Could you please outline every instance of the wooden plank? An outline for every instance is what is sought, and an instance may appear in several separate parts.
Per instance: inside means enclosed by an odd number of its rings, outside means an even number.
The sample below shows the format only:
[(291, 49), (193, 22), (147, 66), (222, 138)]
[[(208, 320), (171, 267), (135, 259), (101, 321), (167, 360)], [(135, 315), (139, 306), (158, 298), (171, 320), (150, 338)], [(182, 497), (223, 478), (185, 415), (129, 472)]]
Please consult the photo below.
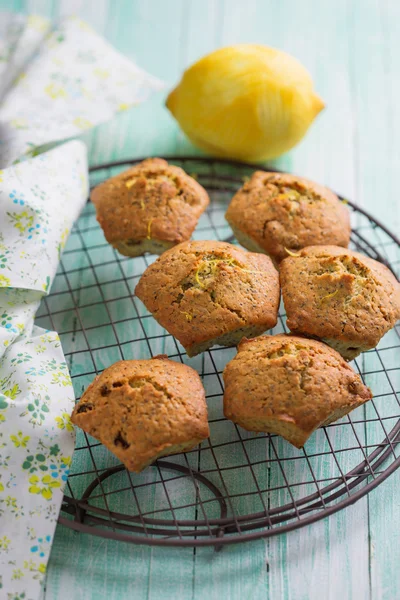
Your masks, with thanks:
[[(400, 232), (400, 208), (397, 191), (397, 174), (400, 155), (397, 142), (400, 132), (400, 119), (397, 108), (400, 85), (398, 74), (400, 66), (400, 46), (395, 24), (399, 22), (400, 10), (398, 3), (369, 0), (364, 5), (364, 10), (360, 13), (353, 8), (351, 18), (351, 36), (352, 43), (351, 64), (353, 84), (353, 100), (357, 123), (356, 131), (357, 159), (356, 169), (358, 181), (359, 199), (370, 212), (396, 232)], [(389, 600), (399, 595), (400, 576), (397, 566), (399, 562), (400, 532), (396, 525), (400, 519), (400, 506), (398, 500), (400, 473), (396, 472), (388, 481), (371, 493), (368, 499), (369, 515), (369, 539), (371, 596), (377, 600)], [(391, 385), (400, 393), (400, 369), (387, 375), (383, 373), (367, 376), (368, 384), (382, 392), (391, 390)], [(375, 400), (375, 405), (382, 414), (400, 414), (399, 403), (392, 397), (388, 396)], [(386, 436), (382, 428), (378, 423), (374, 428), (368, 427), (368, 444), (375, 444)], [(381, 370), (382, 366), (376, 356), (368, 354), (363, 357), (366, 371)], [(399, 366), (399, 349), (381, 352), (381, 357), (387, 364), (390, 360), (392, 367)], [(381, 349), (399, 342), (392, 331), (380, 345)], [(388, 258), (394, 259), (394, 246), (381, 247), (382, 254), (388, 253)], [(367, 408), (367, 418), (376, 418), (376, 411), (370, 404)], [(394, 423), (387, 420), (385, 427), (387, 432)], [(381, 236), (381, 241), (387, 243), (387, 239)], [(397, 250), (397, 260), (400, 255)]]
[(399, 89), (398, 73), (400, 64), (399, 49), (399, 38), (396, 31), (396, 25), (400, 16), (400, 8), (397, 2), (381, 2), (377, 0), (367, 0), (363, 11), (357, 11), (354, 4), (350, 13), (350, 21), (351, 25), (349, 38), (351, 42), (350, 65), (353, 89), (352, 93), (356, 118), (354, 130), (357, 158), (356, 168), (359, 196), (357, 200), (361, 203), (377, 217), (388, 223), (392, 231), (399, 233), (400, 227), (400, 207), (397, 194), (397, 172), (399, 157), (397, 138), (400, 127), (400, 118), (397, 108), (397, 101)]
[[(353, 136), (354, 121), (352, 112), (350, 75), (346, 68), (350, 50), (345, 33), (348, 21), (348, 3), (339, 1), (332, 4), (325, 3), (303, 2), (301, 10), (290, 16), (288, 4), (283, 7), (286, 13), (284, 35), (280, 46), (297, 56), (311, 70), (318, 92), (326, 102), (327, 110), (320, 115), (303, 142), (291, 153), (292, 161), (291, 170), (328, 185), (354, 198), (356, 183), (354, 169), (355, 151)], [(330, 518), (282, 538), (271, 539), (270, 552), (273, 563), (271, 570), (271, 585), (272, 595), (297, 598), (369, 598), (368, 563), (368, 523), (367, 502), (364, 498), (354, 506), (340, 512)], [(341, 475), (333, 459), (314, 458), (311, 462), (317, 479)], [(354, 436), (351, 427), (329, 430), (332, 446), (343, 448), (354, 445)], [(306, 446), (308, 454), (318, 453), (322, 449), (329, 450), (323, 432), (318, 432)], [(343, 472), (356, 465), (357, 461), (346, 453), (339, 462)], [(312, 35), (298, 35), (297, 31), (305, 31), (312, 21)], [(304, 478), (310, 480), (310, 473), (303, 461)], [(282, 571), (283, 563), (287, 567)], [(357, 458), (362, 459), (359, 452)], [(278, 442), (278, 447), (284, 443)]]
[[(140, 66), (170, 85), (177, 78), (181, 32), (182, 0), (175, 0), (168, 3), (158, 3), (156, 12), (152, 3), (136, 2), (119, 2), (119, 11), (112, 10), (114, 5), (110, 5), (107, 33), (107, 37), (117, 49), (136, 61)], [(161, 92), (156, 94), (147, 102), (125, 113), (121, 113), (109, 124), (104, 124), (97, 129), (96, 142), (90, 157), (92, 165), (112, 158), (110, 157), (127, 158), (157, 154), (172, 154), (175, 148), (174, 132), (177, 128), (162, 103), (166, 93)], [(120, 27), (123, 20), (124, 26)]]

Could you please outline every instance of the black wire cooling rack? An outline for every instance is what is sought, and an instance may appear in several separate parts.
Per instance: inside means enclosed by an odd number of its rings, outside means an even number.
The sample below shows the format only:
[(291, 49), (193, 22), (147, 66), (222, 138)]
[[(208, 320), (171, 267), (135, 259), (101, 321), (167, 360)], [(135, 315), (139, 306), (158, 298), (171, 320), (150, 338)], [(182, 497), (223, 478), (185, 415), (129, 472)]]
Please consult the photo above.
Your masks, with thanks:
[[(78, 430), (76, 449), (59, 520), (63, 524), (76, 530), (122, 541), (152, 545), (185, 546), (213, 545), (218, 549), (224, 545), (278, 534), (306, 525), (335, 512), (356, 501), (387, 478), (400, 464), (400, 330), (395, 328), (384, 337), (377, 348), (360, 356), (353, 365), (375, 394), (373, 400), (339, 421), (315, 432), (302, 450), (297, 450), (275, 435), (249, 433), (223, 418), (222, 408), (222, 370), (236, 350), (218, 347), (190, 360), (178, 342), (159, 326), (134, 295), (134, 288), (143, 271), (156, 257), (123, 258), (108, 245), (96, 220), (93, 204), (88, 202), (68, 241), (51, 293), (42, 303), (36, 323), (59, 332), (77, 398), (98, 373), (117, 360), (149, 357), (162, 353), (192, 366), (200, 372), (207, 395), (211, 435), (209, 439), (190, 452), (159, 460), (139, 475), (130, 473), (95, 439)], [(194, 238), (235, 241), (223, 215), (232, 195), (257, 167), (209, 159), (173, 157), (168, 159), (196, 177), (209, 192), (212, 202), (198, 224)], [(352, 221), (352, 247), (386, 264), (398, 275), (400, 264), (400, 242), (382, 225), (349, 201)], [(92, 186), (135, 163), (138, 159), (98, 166), (91, 170)], [(286, 332), (284, 311), (281, 306), (278, 325), (272, 333)]]

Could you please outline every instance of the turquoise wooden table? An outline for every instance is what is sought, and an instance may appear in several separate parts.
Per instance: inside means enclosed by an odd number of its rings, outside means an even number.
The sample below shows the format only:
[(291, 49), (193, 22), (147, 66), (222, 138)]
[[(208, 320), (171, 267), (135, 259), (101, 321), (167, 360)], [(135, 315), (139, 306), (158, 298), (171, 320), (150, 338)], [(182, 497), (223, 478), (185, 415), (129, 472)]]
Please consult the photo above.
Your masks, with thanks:
[[(82, 17), (121, 51), (171, 86), (177, 81), (183, 69), (200, 56), (220, 46), (240, 42), (258, 42), (278, 47), (298, 57), (313, 74), (317, 90), (328, 107), (319, 117), (306, 138), (296, 149), (275, 163), (279, 167), (325, 183), (370, 211), (398, 234), (400, 229), (398, 184), (400, 121), (398, 106), (400, 94), (400, 42), (398, 27), (400, 20), (400, 3), (395, 0), (303, 0), (299, 2), (288, 0), (92, 0), (13, 0), (0, 0), (0, 8), (40, 14), (53, 17), (74, 13)], [(400, 599), (400, 471), (396, 473), (382, 485), (354, 505), (314, 525), (283, 536), (225, 548), (221, 553), (214, 553), (211, 548), (183, 549), (139, 547), (79, 534), (58, 526), (48, 570), (45, 592), (45, 600), (114, 600), (127, 598), (175, 600), (231, 598), (310, 600), (315, 599)], [(99, 128), (87, 137), (92, 164), (138, 156), (172, 154), (198, 154), (182, 134), (164, 107), (164, 97), (161, 93), (148, 103), (121, 115), (111, 123)]]

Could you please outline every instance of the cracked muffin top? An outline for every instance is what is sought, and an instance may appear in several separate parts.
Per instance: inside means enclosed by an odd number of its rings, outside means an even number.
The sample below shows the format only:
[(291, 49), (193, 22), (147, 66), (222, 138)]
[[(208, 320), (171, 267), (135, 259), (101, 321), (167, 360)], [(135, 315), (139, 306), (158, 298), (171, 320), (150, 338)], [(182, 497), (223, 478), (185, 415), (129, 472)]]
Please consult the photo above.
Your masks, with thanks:
[(100, 441), (124, 463), (128, 470), (139, 471), (159, 457), (190, 449), (209, 436), (205, 392), (198, 374), (189, 366), (172, 361), (163, 355), (149, 360), (134, 360), (118, 362), (109, 367), (91, 383), (74, 409), (71, 418), (72, 422)]
[(200, 216), (209, 203), (209, 197), (204, 188), (180, 168), (169, 164), (165, 160), (157, 158), (149, 158), (94, 188), (91, 194), (91, 199), (96, 208), (97, 219), (103, 230), (107, 241), (123, 254), (132, 256), (140, 254), (147, 250), (159, 253), (157, 246), (163, 250), (190, 238)]
[(340, 418), (372, 397), (371, 391), (362, 382), (360, 378), (336, 351), (320, 342), (302, 337), (284, 334), (273, 336), (263, 336), (240, 343), (237, 356), (226, 365), (223, 376), (225, 384), (224, 405), (224, 413), (227, 418), (249, 430), (275, 433), (283, 437), (298, 448), (302, 447), (313, 431), (320, 426), (328, 424)]
[(361, 352), (375, 347), (383, 335), (394, 326), (400, 315), (400, 286), (391, 271), (382, 264), (357, 252), (334, 246), (314, 246), (302, 250), (294, 256), (287, 257), (280, 265), (280, 276), (283, 298), (287, 316), (287, 325), (291, 331), (317, 337), (336, 348), (347, 359), (353, 359)]
[(280, 293), (278, 274), (269, 257), (260, 254), (250, 253), (228, 243), (215, 241), (192, 241), (183, 243), (166, 252), (155, 262), (146, 269), (137, 286), (135, 292), (159, 323), (180, 341), (190, 357), (216, 343), (223, 345), (234, 345), (244, 336), (250, 337), (263, 332), (276, 324)]
[(234, 196), (227, 210), (226, 218), (240, 243), (250, 250), (266, 253), (278, 263), (291, 253), (310, 245), (333, 244), (347, 248), (350, 238), (350, 224), (349, 211), (333, 192), (324, 187), (306, 179), (288, 174), (272, 173), (257, 171)]

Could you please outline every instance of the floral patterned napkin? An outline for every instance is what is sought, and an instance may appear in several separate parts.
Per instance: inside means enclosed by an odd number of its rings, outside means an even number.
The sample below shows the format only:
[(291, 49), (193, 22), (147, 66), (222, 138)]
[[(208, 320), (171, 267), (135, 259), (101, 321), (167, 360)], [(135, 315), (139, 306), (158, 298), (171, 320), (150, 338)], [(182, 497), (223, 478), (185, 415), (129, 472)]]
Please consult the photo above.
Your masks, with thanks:
[(74, 401), (72, 385), (57, 333), (43, 330), (32, 325), (43, 294), (48, 290), (54, 277), (61, 251), (73, 223), (86, 201), (88, 190), (86, 148), (82, 142), (72, 141), (38, 157), (20, 163), (3, 171), (0, 186), (0, 467), (0, 584), (10, 597), (36, 598), (40, 592), (40, 583), (44, 574), (74, 447), (74, 433), (69, 417)]
[(0, 186), (0, 204), (4, 218), (1, 222), (0, 231), (0, 287), (21, 288), (47, 292), (56, 272), (61, 253), (67, 239), (71, 225), (79, 215), (83, 204), (75, 199), (87, 199), (87, 169), (85, 148), (81, 142), (71, 142), (49, 153), (40, 154), (35, 160), (26, 160), (2, 172)]
[[(80, 134), (85, 130), (110, 119), (116, 112), (128, 109), (146, 99), (152, 91), (162, 89), (163, 83), (142, 70), (116, 51), (84, 22), (74, 17), (65, 18), (48, 36), (43, 37), (49, 26), (44, 19), (28, 17), (18, 36), (19, 23), (14, 23), (17, 33), (4, 42), (2, 52), (0, 46), (0, 64), (3, 55), (9, 66), (7, 82), (11, 75), (15, 82), (5, 95), (0, 110), (0, 166), (9, 165), (22, 156), (34, 153), (36, 148), (50, 142), (64, 140)], [(32, 58), (27, 64), (26, 55)], [(0, 101), (2, 86), (0, 82)]]
[[(74, 399), (71, 383), (58, 335), (32, 326), (34, 313), (40, 302), (41, 293), (18, 290), (0, 290), (0, 308), (2, 321), (12, 329), (8, 339), (3, 335), (0, 364), (0, 571), (0, 597), (9, 598), (39, 598), (42, 579), (44, 575), (74, 447), (74, 435), (69, 416)], [(16, 332), (20, 332), (14, 342), (4, 346)]]
[[(68, 19), (50, 32), (50, 24), (46, 20), (18, 15), (8, 19), (9, 27), (5, 28), (0, 14), (0, 166), (14, 165), (0, 171), (0, 600), (33, 600), (39, 598), (74, 446), (74, 431), (69, 419), (74, 403), (73, 389), (58, 335), (34, 326), (34, 318), (42, 298), (50, 288), (70, 229), (87, 199), (88, 187), (86, 148), (82, 142), (72, 141), (32, 158), (43, 144), (59, 142), (111, 117), (118, 110), (123, 110), (145, 99), (151, 90), (160, 87), (160, 83), (121, 56), (78, 19)], [(3, 85), (14, 81), (10, 90)]]
[(0, 102), (12, 84), (39, 48), (50, 29), (50, 21), (42, 17), (34, 15), (28, 16), (15, 13), (0, 13)]

